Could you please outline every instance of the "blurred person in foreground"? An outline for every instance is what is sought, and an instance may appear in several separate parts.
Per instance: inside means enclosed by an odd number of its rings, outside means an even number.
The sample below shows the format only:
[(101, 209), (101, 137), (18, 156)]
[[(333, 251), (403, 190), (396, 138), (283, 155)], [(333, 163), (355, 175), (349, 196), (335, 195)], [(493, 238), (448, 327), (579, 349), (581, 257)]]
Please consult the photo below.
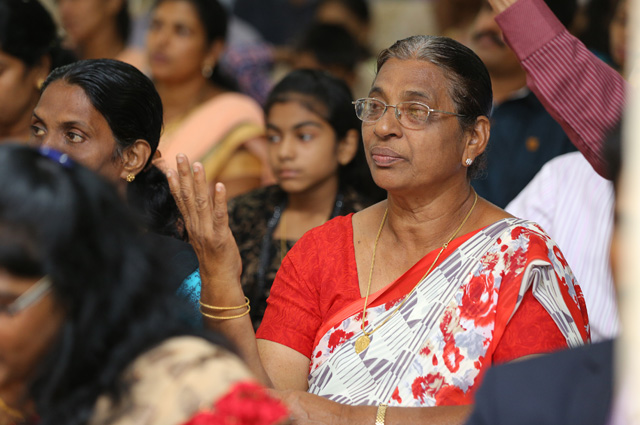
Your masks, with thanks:
[(256, 408), (270, 415), (255, 423), (273, 424), (285, 418), (287, 413), (278, 403), (265, 395), (241, 361), (219, 336), (191, 330), (183, 320), (183, 306), (175, 300), (164, 263), (149, 240), (142, 237), (141, 229), (113, 185), (70, 159), (68, 155), (46, 148), (36, 151), (25, 146), (0, 146), (0, 424), (81, 425), (181, 425), (207, 414), (225, 423), (240, 422)]

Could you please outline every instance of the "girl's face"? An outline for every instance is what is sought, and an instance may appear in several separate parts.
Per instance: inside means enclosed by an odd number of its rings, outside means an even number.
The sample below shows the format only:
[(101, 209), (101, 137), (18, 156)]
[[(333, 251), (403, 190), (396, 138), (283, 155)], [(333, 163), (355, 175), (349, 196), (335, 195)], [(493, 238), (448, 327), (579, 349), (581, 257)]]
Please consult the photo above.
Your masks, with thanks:
[(61, 328), (64, 318), (63, 308), (58, 304), (50, 292), (40, 297), (20, 311), (10, 315), (2, 310), (10, 305), (20, 296), (35, 285), (41, 279), (14, 276), (5, 270), (0, 269), (0, 307), (0, 337), (0, 390), (11, 392), (22, 388), (28, 381), (42, 358), (51, 347)]
[(337, 173), (339, 164), (343, 161), (339, 157), (339, 146), (341, 142), (336, 140), (335, 132), (329, 123), (319, 115), (313, 112), (297, 101), (289, 101), (281, 103), (276, 103), (270, 109), (266, 118), (267, 138), (269, 145), (269, 160), (279, 185), (287, 193), (301, 193), (327, 183), (337, 184)]
[(213, 47), (208, 44), (205, 29), (199, 18), (197, 11), (190, 2), (182, 0), (166, 0), (159, 4), (154, 11), (147, 38), (147, 47), (149, 62), (153, 79), (162, 82), (178, 82), (202, 75), (203, 68), (208, 66), (213, 67), (216, 59), (213, 53)]

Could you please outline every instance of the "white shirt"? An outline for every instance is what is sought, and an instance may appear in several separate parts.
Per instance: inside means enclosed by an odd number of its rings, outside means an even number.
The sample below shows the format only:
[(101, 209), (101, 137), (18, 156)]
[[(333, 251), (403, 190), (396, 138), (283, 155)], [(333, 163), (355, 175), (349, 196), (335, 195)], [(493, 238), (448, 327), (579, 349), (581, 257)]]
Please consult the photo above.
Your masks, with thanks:
[(619, 325), (617, 305), (609, 259), (610, 244), (613, 227), (613, 214), (614, 196), (612, 183), (598, 175), (579, 151), (558, 156), (545, 164), (538, 174), (506, 208), (508, 212), (516, 216), (537, 222), (558, 244), (582, 289), (590, 322), (592, 341), (595, 342), (615, 337), (618, 333)]

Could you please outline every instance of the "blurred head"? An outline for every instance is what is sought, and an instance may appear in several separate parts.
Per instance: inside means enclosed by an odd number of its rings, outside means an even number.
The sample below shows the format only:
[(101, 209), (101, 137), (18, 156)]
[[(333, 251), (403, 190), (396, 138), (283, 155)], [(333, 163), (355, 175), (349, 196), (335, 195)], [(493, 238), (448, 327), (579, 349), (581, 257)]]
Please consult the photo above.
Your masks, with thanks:
[(369, 6), (366, 0), (321, 0), (316, 8), (315, 17), (315, 21), (320, 23), (340, 25), (347, 29), (351, 35), (358, 43), (361, 47), (366, 48), (369, 43), (370, 24), (371, 20)]
[(162, 106), (160, 98), (151, 81), (135, 67), (115, 60), (102, 59), (82, 61), (54, 70), (44, 83), (42, 96), (33, 113), (32, 124), (34, 142), (69, 154), (72, 158), (99, 173), (113, 182), (122, 185), (130, 173), (136, 176), (145, 172), (157, 149), (162, 127)]
[[(369, 96), (392, 106), (402, 102), (419, 102), (433, 109), (461, 115), (430, 113), (422, 128), (408, 128), (400, 123), (396, 117), (394, 108), (389, 108), (376, 122), (363, 122), (362, 129), (367, 158), (377, 183), (383, 187), (376, 177), (392, 171), (399, 167), (410, 167), (412, 171), (404, 173), (408, 183), (427, 170), (434, 172), (434, 178), (460, 172), (460, 167), (468, 158), (474, 161), (465, 174), (471, 178), (482, 164), (482, 154), (488, 140), (489, 118), (492, 106), (492, 90), (489, 75), (481, 60), (468, 48), (450, 38), (429, 36), (414, 36), (399, 41), (379, 54), (376, 74)], [(392, 146), (392, 141), (397, 144), (396, 151), (385, 151)], [(375, 161), (374, 156), (383, 162)], [(381, 150), (372, 154), (372, 150)]]
[(355, 117), (351, 103), (352, 95), (347, 85), (341, 80), (323, 71), (317, 70), (298, 70), (290, 73), (273, 88), (266, 102), (265, 109), (270, 162), (280, 185), (286, 192), (301, 192), (329, 179), (337, 179), (340, 186), (350, 185), (362, 191), (364, 195), (377, 196), (367, 169), (360, 141), (359, 120)]
[[(486, 0), (471, 25), (470, 46), (486, 65), (493, 78), (505, 77), (524, 72), (515, 53), (505, 43), (502, 32), (495, 20), (496, 14)], [(563, 24), (568, 27), (572, 21), (577, 9), (577, 0), (545, 0), (546, 3)]]
[(226, 12), (217, 0), (161, 0), (156, 3), (152, 13), (152, 19), (147, 38), (147, 48), (152, 76), (155, 82), (179, 82), (196, 78), (210, 78), (213, 73), (223, 49), (227, 30), (227, 19)]
[(28, 119), (39, 96), (39, 88), (52, 67), (54, 52), (58, 50), (55, 24), (49, 14), (37, 0), (0, 0), (0, 139), (11, 137), (22, 137), (28, 133)]
[(62, 24), (71, 45), (75, 48), (82, 50), (82, 46), (95, 38), (106, 30), (112, 30), (118, 38), (120, 43), (125, 44), (129, 38), (131, 24), (127, 0), (56, 0)]
[(609, 26), (609, 48), (612, 60), (619, 70), (624, 70), (625, 68), (627, 52), (627, 38), (628, 2), (627, 0), (619, 0)]
[(31, 384), (31, 396), (36, 402), (44, 423), (74, 423), (92, 407), (98, 394), (115, 388), (114, 382), (122, 369), (141, 350), (162, 335), (176, 329), (176, 317), (169, 307), (171, 289), (164, 279), (164, 269), (140, 234), (138, 227), (112, 185), (89, 170), (68, 160), (62, 166), (59, 162), (60, 155), (46, 156), (25, 146), (0, 146), (0, 299), (4, 308), (46, 276), (52, 288), (25, 308), (10, 315), (0, 311), (0, 388), (14, 382)]
[(297, 69), (322, 69), (345, 81), (351, 87), (355, 81), (355, 69), (358, 61), (359, 49), (356, 41), (343, 26), (335, 24), (314, 24), (309, 28), (296, 47), (296, 53), (293, 59), (293, 67)]

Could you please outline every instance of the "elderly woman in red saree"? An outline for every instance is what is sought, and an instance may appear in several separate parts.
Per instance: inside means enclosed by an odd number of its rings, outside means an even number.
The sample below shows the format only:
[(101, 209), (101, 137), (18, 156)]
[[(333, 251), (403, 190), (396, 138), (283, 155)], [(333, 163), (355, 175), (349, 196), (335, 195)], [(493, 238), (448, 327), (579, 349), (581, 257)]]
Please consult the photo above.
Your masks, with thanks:
[(203, 285), (201, 309), (207, 325), (221, 331), (235, 342), (256, 374), (280, 391), (292, 411), (295, 423), (357, 423), (398, 424), (461, 423), (469, 412), (469, 405), (485, 371), (490, 365), (588, 342), (590, 329), (580, 290), (558, 247), (537, 224), (515, 218), (476, 195), (470, 183), (482, 160), (489, 136), (492, 99), (491, 83), (485, 67), (474, 53), (455, 41), (441, 37), (417, 36), (399, 41), (379, 55), (377, 75), (367, 98), (354, 101), (356, 113), (361, 120), (366, 156), (375, 182), (388, 192), (388, 199), (357, 213), (334, 219), (302, 236), (284, 260), (273, 285), (262, 325), (254, 336), (239, 282), (240, 258), (227, 224), (224, 185), (217, 185), (213, 200), (209, 199), (201, 164), (193, 164), (193, 173), (185, 156), (178, 156), (178, 170), (168, 176), (200, 261)]

